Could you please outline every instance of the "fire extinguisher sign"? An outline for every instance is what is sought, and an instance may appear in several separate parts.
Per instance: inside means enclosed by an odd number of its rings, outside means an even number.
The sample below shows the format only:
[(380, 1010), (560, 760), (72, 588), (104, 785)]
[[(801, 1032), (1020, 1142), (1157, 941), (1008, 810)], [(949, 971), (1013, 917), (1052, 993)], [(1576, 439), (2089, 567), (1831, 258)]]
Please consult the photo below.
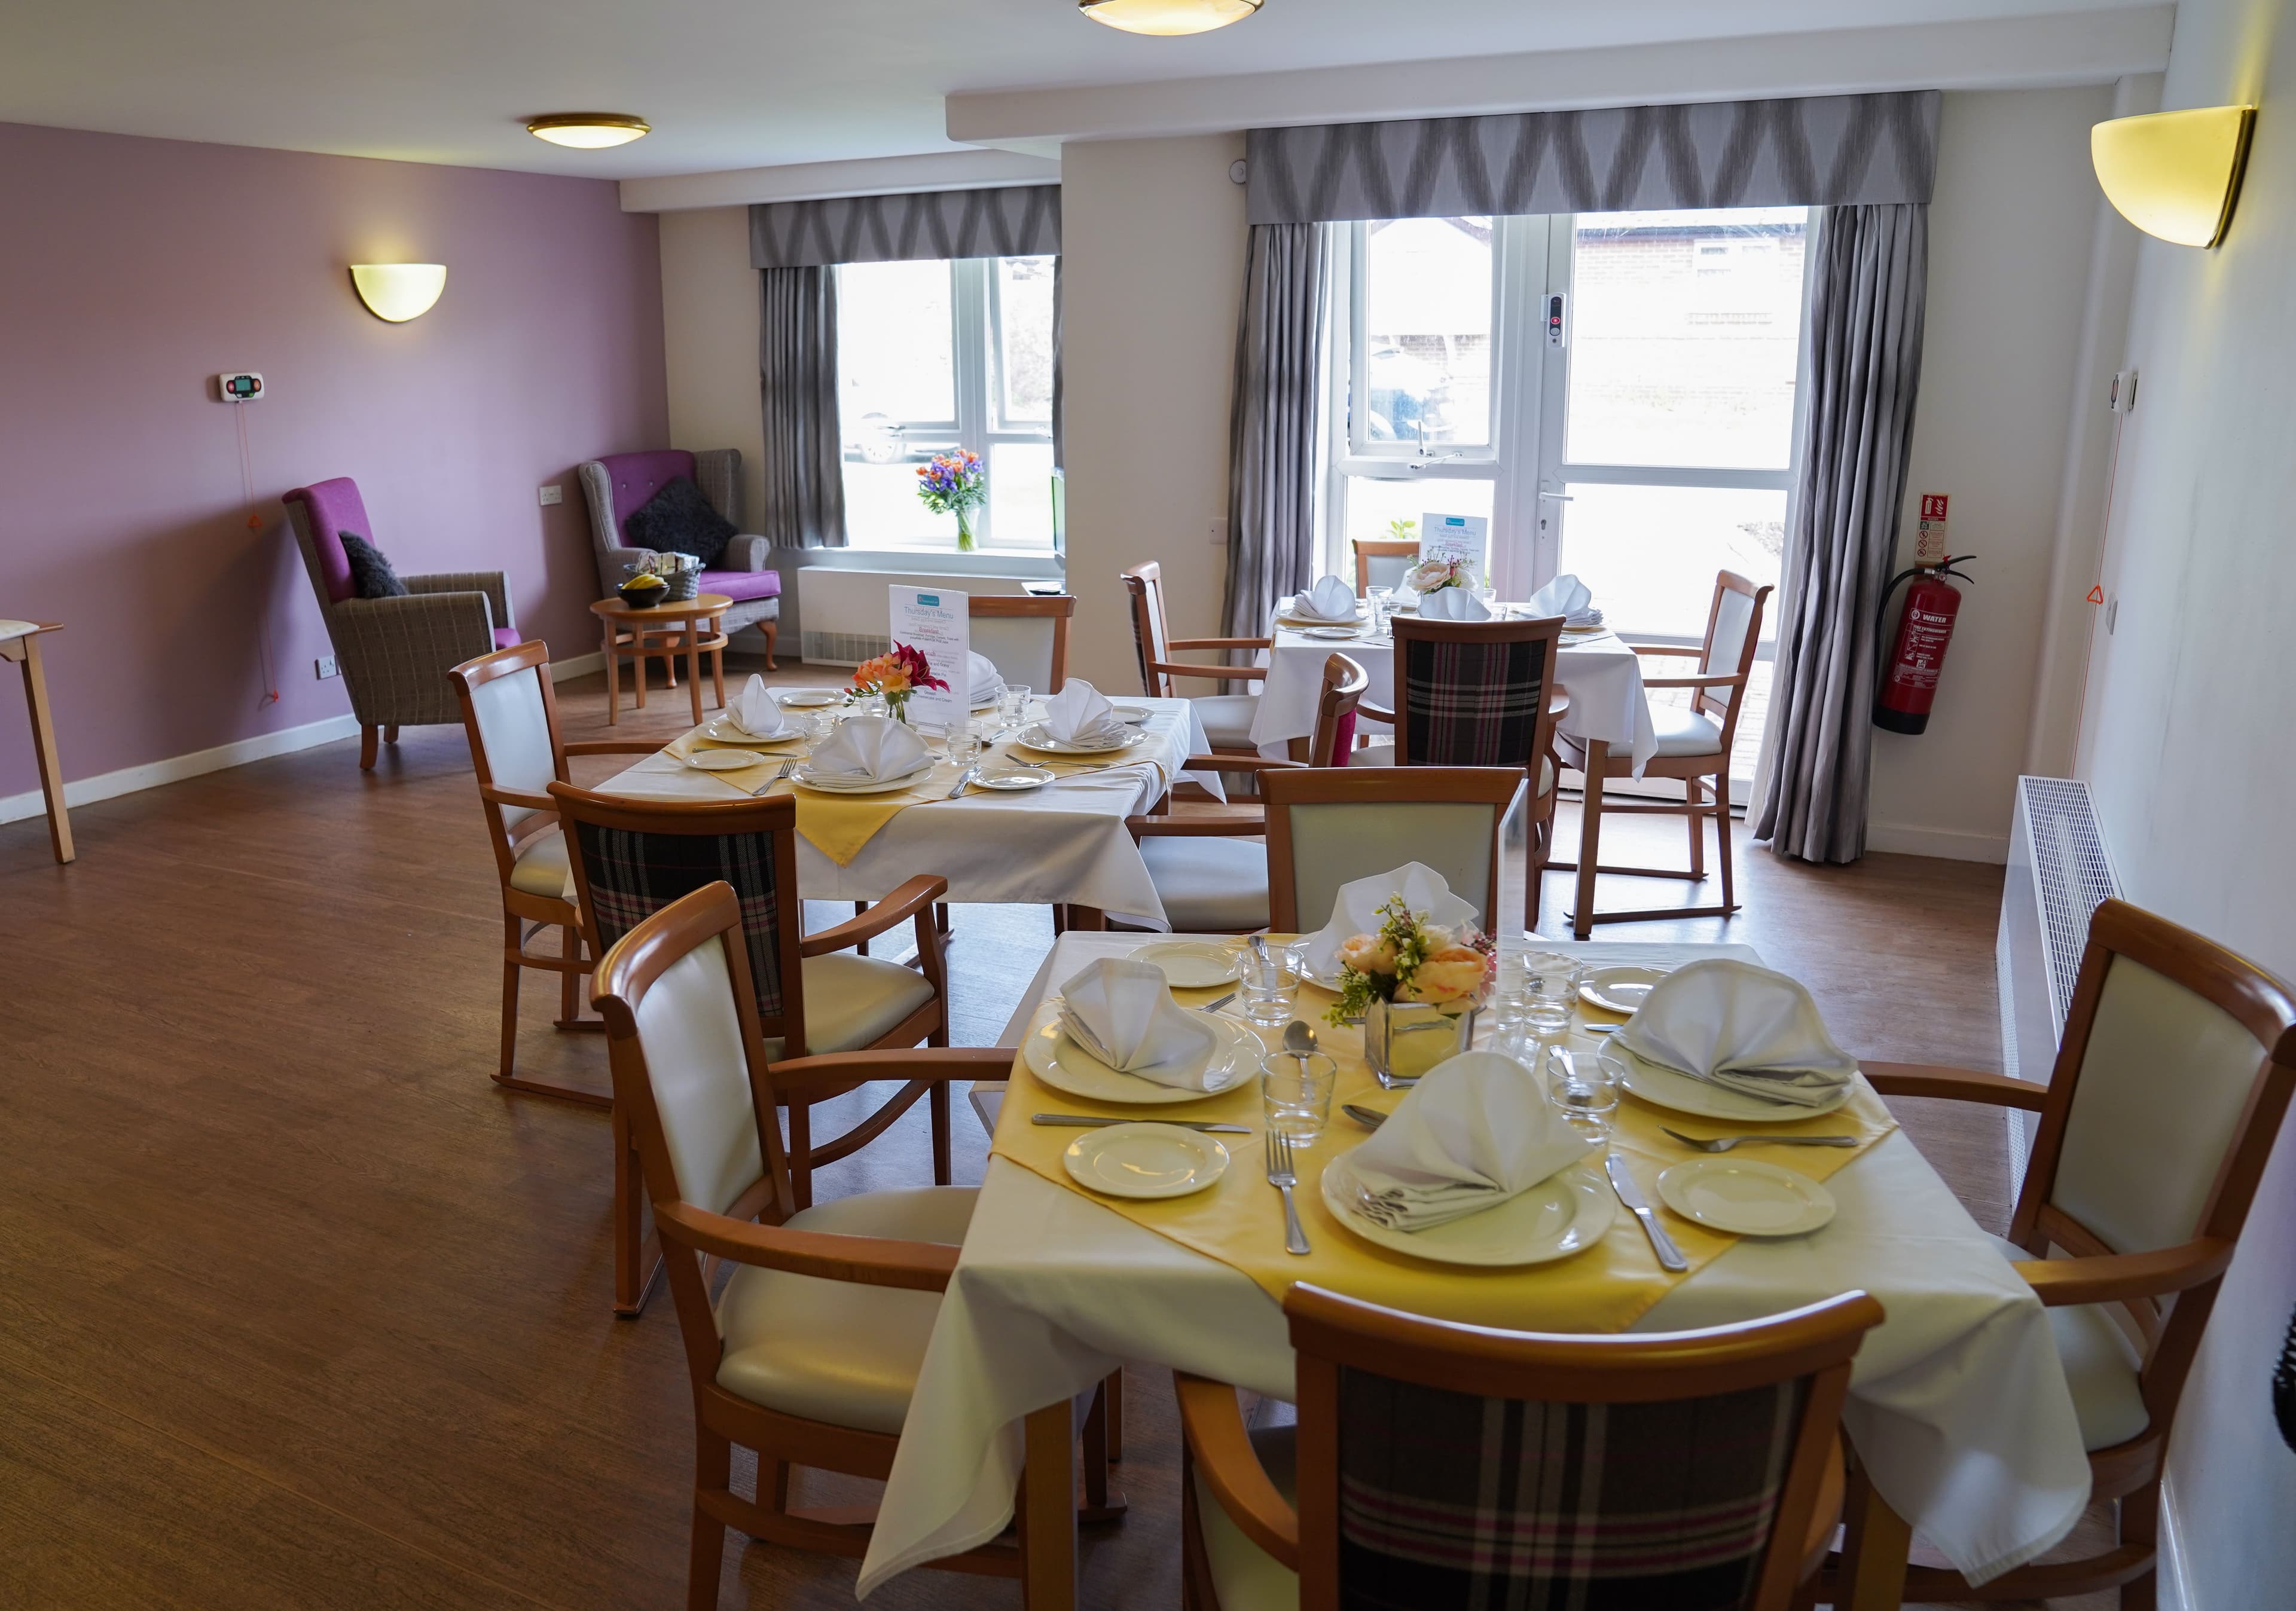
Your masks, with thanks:
[(1924, 567), (1934, 567), (1943, 563), (1948, 554), (1948, 495), (1921, 495), (1917, 533), (1915, 564)]

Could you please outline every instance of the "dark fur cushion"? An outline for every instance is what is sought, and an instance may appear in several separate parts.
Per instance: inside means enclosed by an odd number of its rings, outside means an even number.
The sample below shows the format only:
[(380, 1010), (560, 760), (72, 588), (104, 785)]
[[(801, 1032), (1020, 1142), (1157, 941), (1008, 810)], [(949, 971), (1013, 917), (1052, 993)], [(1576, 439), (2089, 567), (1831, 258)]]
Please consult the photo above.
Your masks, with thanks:
[(632, 546), (687, 553), (700, 560), (704, 569), (717, 568), (737, 528), (710, 506), (692, 478), (680, 476), (670, 479), (642, 507), (628, 516), (624, 523), (625, 535)]
[(389, 559), (370, 543), (357, 535), (347, 531), (339, 533), (339, 539), (345, 551), (357, 598), (375, 599), (406, 595), (409, 590), (396, 574)]

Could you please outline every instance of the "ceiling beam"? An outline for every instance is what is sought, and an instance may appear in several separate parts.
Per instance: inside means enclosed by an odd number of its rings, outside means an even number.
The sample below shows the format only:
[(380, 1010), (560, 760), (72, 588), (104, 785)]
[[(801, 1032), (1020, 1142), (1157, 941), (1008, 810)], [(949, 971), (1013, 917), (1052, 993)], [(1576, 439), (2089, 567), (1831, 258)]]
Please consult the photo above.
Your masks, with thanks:
[(944, 102), (950, 139), (982, 145), (1044, 139), (1087, 140), (1191, 135), (1255, 127), (1932, 88), (2010, 88), (2104, 82), (2166, 66), (2176, 8), (2163, 4), (2126, 9), (1364, 65), (1117, 85), (962, 93)]
[(775, 201), (898, 193), (913, 191), (1004, 187), (1060, 182), (1059, 160), (996, 150), (968, 150), (898, 157), (864, 159), (621, 180), (620, 206), (624, 212), (659, 212)]

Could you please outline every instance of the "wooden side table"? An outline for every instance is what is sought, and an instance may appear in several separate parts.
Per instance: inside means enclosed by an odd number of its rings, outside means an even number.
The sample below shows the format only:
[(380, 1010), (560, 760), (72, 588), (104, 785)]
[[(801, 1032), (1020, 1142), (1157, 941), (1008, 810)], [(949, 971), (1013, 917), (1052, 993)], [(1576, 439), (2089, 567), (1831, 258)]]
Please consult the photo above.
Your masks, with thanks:
[(619, 723), (620, 658), (627, 655), (634, 661), (636, 708), (645, 707), (647, 660), (657, 658), (672, 668), (680, 654), (686, 658), (693, 718), (697, 726), (702, 720), (701, 657), (710, 654), (716, 704), (725, 708), (723, 652), (726, 641), (721, 620), (734, 601), (729, 596), (704, 592), (689, 600), (633, 607), (619, 596), (600, 600), (589, 608), (603, 621), (603, 649), (608, 682), (610, 724)]
[(70, 829), (38, 642), (42, 634), (61, 629), (59, 625), (0, 619), (0, 659), (17, 663), (20, 669), (29, 708), (30, 726), (55, 862), (70, 863), (76, 856)]

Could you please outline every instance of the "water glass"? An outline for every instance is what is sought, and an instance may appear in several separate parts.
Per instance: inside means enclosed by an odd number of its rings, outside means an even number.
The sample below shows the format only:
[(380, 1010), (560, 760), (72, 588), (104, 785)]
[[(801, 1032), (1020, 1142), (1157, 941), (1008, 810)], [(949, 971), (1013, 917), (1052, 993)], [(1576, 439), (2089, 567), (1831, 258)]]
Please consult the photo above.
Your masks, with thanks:
[(1280, 1027), (1291, 1022), (1300, 975), (1293, 948), (1261, 952), (1248, 945), (1237, 953), (1236, 972), (1242, 997), (1244, 1017), (1250, 1023), (1265, 1027)]
[(1388, 618), (1393, 598), (1393, 588), (1386, 586), (1371, 586), (1366, 589), (1370, 630), (1375, 635), (1383, 634), (1387, 628)]
[(1572, 1006), (1581, 978), (1580, 966), (1573, 958), (1546, 953), (1529, 953), (1524, 958), (1521, 993), (1524, 1017), (1533, 1027), (1544, 1034), (1558, 1034), (1570, 1025)]
[(1004, 727), (1016, 727), (1028, 721), (1032, 689), (1029, 686), (1007, 683), (1001, 697), (1000, 710)]
[(1546, 1068), (1548, 1099), (1577, 1132), (1597, 1144), (1606, 1141), (1619, 1099), (1614, 1075), (1595, 1052), (1578, 1057), (1569, 1049), (1557, 1046), (1549, 1050)]
[(1301, 1145), (1312, 1144), (1324, 1130), (1336, 1085), (1337, 1066), (1333, 1058), (1320, 1052), (1296, 1054), (1279, 1052), (1267, 1054), (1260, 1061), (1264, 1112), (1270, 1129)]
[(944, 740), (945, 749), (948, 761), (960, 770), (970, 767), (977, 763), (981, 756), (982, 743), (980, 734), (970, 721), (952, 724), (947, 729)]

